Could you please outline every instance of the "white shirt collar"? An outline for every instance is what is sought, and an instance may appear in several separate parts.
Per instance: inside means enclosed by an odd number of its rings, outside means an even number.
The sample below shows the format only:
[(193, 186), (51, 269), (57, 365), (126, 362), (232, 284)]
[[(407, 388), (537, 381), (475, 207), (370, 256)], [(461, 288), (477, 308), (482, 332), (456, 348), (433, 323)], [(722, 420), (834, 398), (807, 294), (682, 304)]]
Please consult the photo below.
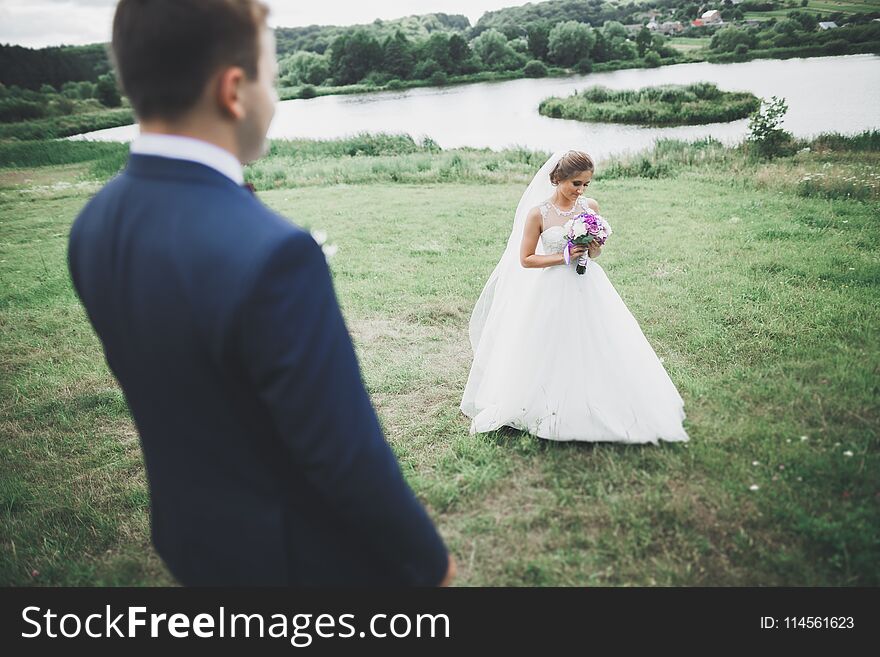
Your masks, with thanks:
[(131, 143), (130, 150), (132, 154), (155, 156), (196, 162), (214, 169), (229, 178), (238, 185), (242, 185), (244, 181), (242, 165), (230, 152), (213, 144), (193, 138), (183, 136), (152, 133), (142, 133)]

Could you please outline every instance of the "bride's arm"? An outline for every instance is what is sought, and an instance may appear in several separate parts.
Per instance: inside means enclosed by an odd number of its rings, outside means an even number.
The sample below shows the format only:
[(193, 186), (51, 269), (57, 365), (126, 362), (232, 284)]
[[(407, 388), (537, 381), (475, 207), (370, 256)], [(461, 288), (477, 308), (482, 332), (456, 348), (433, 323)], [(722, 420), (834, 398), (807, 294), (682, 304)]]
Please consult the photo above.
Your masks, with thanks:
[[(564, 264), (564, 254), (535, 255), (537, 243), (540, 238), (542, 225), (540, 209), (536, 207), (531, 210), (526, 219), (520, 253), (521, 265), (525, 268), (544, 268), (557, 265)], [(572, 248), (571, 255), (572, 260), (578, 258), (585, 250), (584, 246), (580, 245)]]
[[(588, 254), (591, 259), (595, 259), (600, 255), (602, 246), (593, 240), (588, 246)], [(593, 198), (585, 198), (586, 202), (592, 210), (600, 215), (598, 203)]]

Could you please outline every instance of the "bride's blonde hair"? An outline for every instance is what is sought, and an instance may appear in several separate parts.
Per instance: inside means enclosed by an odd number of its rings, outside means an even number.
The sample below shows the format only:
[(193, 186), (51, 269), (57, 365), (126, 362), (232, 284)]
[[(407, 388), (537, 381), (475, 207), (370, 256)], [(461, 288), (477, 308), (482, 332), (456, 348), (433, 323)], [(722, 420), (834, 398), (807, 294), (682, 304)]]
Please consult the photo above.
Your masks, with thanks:
[(558, 162), (550, 174), (550, 180), (553, 185), (557, 185), (558, 183), (571, 178), (578, 172), (594, 170), (594, 164), (592, 158), (586, 153), (579, 151), (568, 151)]

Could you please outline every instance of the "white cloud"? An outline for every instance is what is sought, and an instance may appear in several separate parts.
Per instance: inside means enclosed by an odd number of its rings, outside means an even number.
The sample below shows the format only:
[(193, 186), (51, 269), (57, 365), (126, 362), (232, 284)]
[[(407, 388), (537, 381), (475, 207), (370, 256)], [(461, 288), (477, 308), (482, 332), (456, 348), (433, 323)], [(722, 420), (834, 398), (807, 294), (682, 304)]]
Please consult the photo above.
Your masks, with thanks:
[[(115, 0), (0, 0), (0, 42), (35, 47), (66, 44), (74, 45), (109, 41)], [(271, 9), (271, 25), (278, 27), (292, 27), (316, 24), (325, 25), (347, 25), (369, 23), (377, 18), (390, 19), (416, 14), (440, 12), (450, 14), (464, 14), (474, 24), (483, 13), (503, 7), (526, 4), (519, 0), (375, 0), (367, 3), (349, 0), (331, 3), (306, 3), (299, 0), (265, 0)]]
[(109, 41), (110, 37), (113, 9), (116, 3), (106, 0), (33, 0), (29, 2), (16, 2), (5, 0), (0, 4), (0, 42), (31, 47), (41, 47), (53, 45), (76, 45)]

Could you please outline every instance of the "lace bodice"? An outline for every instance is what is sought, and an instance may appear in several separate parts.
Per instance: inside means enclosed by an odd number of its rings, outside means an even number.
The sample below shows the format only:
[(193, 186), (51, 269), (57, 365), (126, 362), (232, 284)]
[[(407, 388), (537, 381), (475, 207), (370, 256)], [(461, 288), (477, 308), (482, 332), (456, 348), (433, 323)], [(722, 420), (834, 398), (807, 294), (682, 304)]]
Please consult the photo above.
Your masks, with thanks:
[[(542, 217), (543, 226), (544, 230), (541, 234), (541, 240), (546, 254), (553, 254), (562, 253), (567, 243), (567, 240), (563, 226), (567, 221), (580, 213), (575, 213), (570, 216), (565, 216), (558, 214), (548, 200), (539, 206)], [(577, 202), (580, 212), (587, 210), (589, 206), (584, 197), (579, 197)]]
[(546, 255), (562, 253), (568, 241), (564, 230), (562, 226), (557, 225), (547, 229), (541, 234), (541, 238), (545, 253)]

